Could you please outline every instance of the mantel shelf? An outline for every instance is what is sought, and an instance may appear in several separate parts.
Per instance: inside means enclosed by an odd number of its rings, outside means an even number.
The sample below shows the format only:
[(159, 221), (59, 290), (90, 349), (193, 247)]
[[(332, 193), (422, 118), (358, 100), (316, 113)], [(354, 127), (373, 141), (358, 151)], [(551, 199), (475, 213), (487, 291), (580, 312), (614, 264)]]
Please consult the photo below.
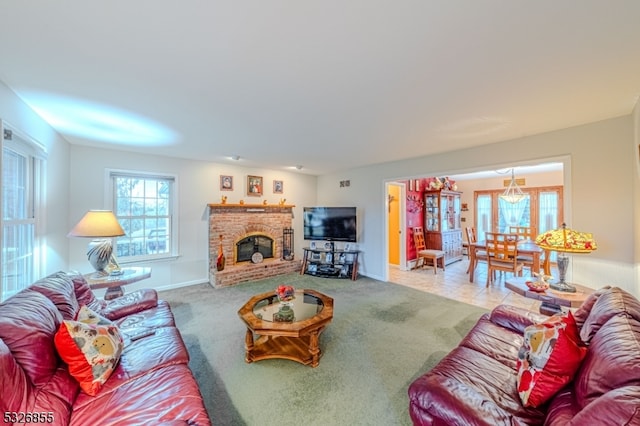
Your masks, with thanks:
[(249, 204), (247, 203), (243, 204), (235, 203), (237, 204), (224, 203), (226, 204), (218, 203), (210, 203), (207, 207), (220, 208), (294, 208), (295, 205), (286, 204), (280, 205), (282, 204)]

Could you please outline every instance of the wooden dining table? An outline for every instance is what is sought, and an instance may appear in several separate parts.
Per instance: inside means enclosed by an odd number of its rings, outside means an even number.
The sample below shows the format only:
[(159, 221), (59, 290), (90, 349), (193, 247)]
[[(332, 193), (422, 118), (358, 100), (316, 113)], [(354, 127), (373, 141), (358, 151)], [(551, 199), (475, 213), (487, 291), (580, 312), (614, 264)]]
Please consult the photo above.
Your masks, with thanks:
[[(533, 264), (532, 271), (540, 271), (541, 267), (541, 254), (545, 251), (533, 242), (534, 241), (527, 240), (518, 241), (517, 250), (518, 254), (532, 257)], [(486, 250), (486, 240), (481, 240), (469, 245), (469, 255), (470, 265), (474, 265), (476, 252)], [(474, 272), (475, 268), (469, 267), (469, 278), (470, 282), (474, 282)], [(545, 260), (544, 270), (545, 268), (545, 274), (549, 275), (547, 261)], [(548, 258), (547, 254), (546, 258)]]

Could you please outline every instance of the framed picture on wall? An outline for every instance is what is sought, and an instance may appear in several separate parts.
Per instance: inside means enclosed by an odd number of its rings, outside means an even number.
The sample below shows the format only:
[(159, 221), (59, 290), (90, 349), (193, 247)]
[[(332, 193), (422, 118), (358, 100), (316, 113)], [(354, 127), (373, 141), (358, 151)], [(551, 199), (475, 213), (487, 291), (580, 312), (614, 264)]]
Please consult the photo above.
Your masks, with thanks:
[(220, 190), (227, 191), (232, 191), (233, 189), (233, 176), (225, 175), (220, 175)]
[(257, 176), (247, 175), (247, 196), (262, 196), (263, 192), (263, 179), (261, 176)]
[(283, 194), (283, 181), (281, 180), (274, 180), (273, 183), (273, 193), (276, 194)]

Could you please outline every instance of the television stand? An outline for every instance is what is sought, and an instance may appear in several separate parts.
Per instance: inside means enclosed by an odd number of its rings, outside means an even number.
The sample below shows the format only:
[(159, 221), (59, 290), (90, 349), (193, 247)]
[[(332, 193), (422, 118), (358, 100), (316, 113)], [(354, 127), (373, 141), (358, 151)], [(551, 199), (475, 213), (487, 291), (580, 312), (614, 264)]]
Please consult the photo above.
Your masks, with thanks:
[(330, 247), (326, 249), (303, 247), (304, 253), (300, 274), (306, 274), (319, 277), (328, 278), (338, 278), (356, 280), (358, 273), (358, 262), (359, 250), (347, 250), (335, 249), (332, 243)]

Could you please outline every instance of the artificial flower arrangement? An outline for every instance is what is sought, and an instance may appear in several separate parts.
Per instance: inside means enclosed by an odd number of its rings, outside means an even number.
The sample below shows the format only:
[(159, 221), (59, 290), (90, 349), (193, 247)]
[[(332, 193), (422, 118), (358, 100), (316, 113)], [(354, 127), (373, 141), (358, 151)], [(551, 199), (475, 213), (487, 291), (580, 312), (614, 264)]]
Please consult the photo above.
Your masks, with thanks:
[(445, 190), (450, 190), (457, 191), (457, 185), (454, 180), (450, 179), (447, 177), (432, 177), (427, 179), (426, 184), (427, 182), (428, 189), (433, 190), (433, 189), (438, 190), (444, 189)]
[(277, 296), (280, 301), (290, 301), (294, 299), (295, 297), (294, 292), (295, 294), (295, 289), (293, 286), (285, 285), (281, 285), (277, 287), (276, 292)]

